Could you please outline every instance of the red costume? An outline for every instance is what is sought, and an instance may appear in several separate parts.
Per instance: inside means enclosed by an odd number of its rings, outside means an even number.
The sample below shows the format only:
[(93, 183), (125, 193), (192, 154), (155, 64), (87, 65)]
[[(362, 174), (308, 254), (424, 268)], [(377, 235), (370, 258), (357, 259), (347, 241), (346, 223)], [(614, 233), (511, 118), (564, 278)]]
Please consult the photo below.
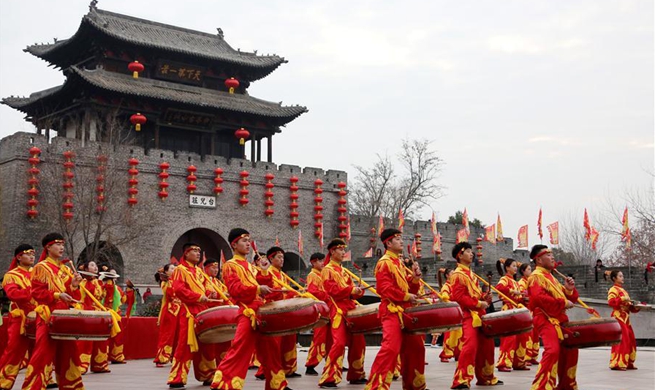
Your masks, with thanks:
[(178, 316), (181, 306), (181, 302), (176, 296), (171, 281), (163, 281), (161, 285), (163, 296), (157, 325), (159, 330), (158, 349), (154, 361), (155, 364), (165, 364), (171, 361), (175, 339), (177, 334), (178, 324)]
[[(327, 325), (313, 329), (313, 338), (308, 353), (307, 360), (305, 366), (308, 367), (316, 367), (325, 357), (327, 352), (330, 348), (331, 344), (330, 326), (328, 323)], [(321, 272), (313, 268), (307, 277), (307, 291), (320, 300), (324, 302), (328, 302), (328, 297), (323, 288), (323, 283), (321, 277)]]
[[(217, 294), (217, 300), (223, 300), (222, 296), (227, 296), (228, 293), (227, 288), (220, 280), (212, 276), (206, 275), (206, 289)], [(216, 367), (225, 356), (230, 346), (231, 340), (226, 342), (214, 344), (213, 351), (213, 359), (215, 359), (215, 365)], [(210, 307), (215, 307), (227, 305), (231, 305), (233, 303), (228, 299), (227, 301), (219, 302), (212, 302), (207, 305)]]
[(621, 343), (612, 346), (611, 351), (610, 368), (619, 370), (636, 369), (634, 365), (636, 357), (636, 342), (634, 333), (630, 321), (630, 313), (639, 312), (630, 302), (630, 297), (627, 291), (619, 285), (615, 284), (609, 289), (608, 296), (608, 305), (613, 308), (612, 315), (620, 324), (622, 332)]
[[(564, 339), (560, 324), (569, 321), (565, 311), (567, 301), (577, 301), (578, 293), (575, 288), (569, 292), (553, 277), (550, 271), (538, 265), (529, 278), (528, 284), (529, 306), (533, 313), (533, 322), (538, 331), (544, 346), (544, 350), (539, 367), (532, 385), (531, 390), (557, 389), (562, 390), (577, 390), (576, 373), (578, 354), (578, 349), (562, 348), (560, 342)], [(556, 388), (557, 377), (559, 377), (559, 384)]]
[(38, 304), (35, 310), (37, 314), (36, 323), (36, 337), (34, 350), (27, 369), (23, 386), (24, 390), (45, 389), (51, 374), (53, 361), (59, 389), (76, 390), (84, 389), (80, 369), (81, 364), (76, 342), (50, 339), (48, 325), (52, 310), (69, 310), (69, 305), (60, 298), (60, 294), (66, 293), (76, 300), (81, 300), (81, 293), (78, 287), (72, 286), (73, 278), (71, 271), (61, 261), (48, 257), (43, 261), (38, 262), (32, 270), (32, 295)]
[(264, 370), (266, 390), (283, 390), (287, 385), (284, 372), (280, 364), (279, 354), (279, 346), (274, 337), (263, 336), (256, 331), (256, 311), (265, 302), (260, 296), (259, 284), (256, 279), (256, 268), (242, 256), (235, 253), (234, 257), (224, 264), (222, 270), (223, 279), (232, 300), (240, 307), (237, 322), (236, 334), (226, 355), (217, 368), (211, 385), (211, 389), (232, 390), (239, 390), (243, 389), (248, 368), (255, 348)]
[[(500, 370), (505, 370), (512, 369), (523, 370), (528, 369), (526, 366), (526, 350), (525, 341), (528, 337), (520, 337), (531, 333), (523, 333), (525, 334), (502, 337), (500, 347), (498, 360), (495, 366)], [(502, 310), (510, 310), (518, 308), (515, 304), (522, 302), (522, 296), (511, 291), (520, 291), (519, 283), (515, 281), (513, 277), (508, 275), (504, 275), (497, 284), (496, 289), (508, 297), (512, 299), (513, 303), (503, 298), (503, 305)]]
[[(462, 328), (449, 331), (443, 333), (443, 344), (442, 351), (439, 356), (442, 362), (447, 362), (452, 358), (459, 359), (462, 347)], [(451, 299), (451, 285), (448, 280), (441, 288), (441, 300), (448, 303)]]
[(5, 273), (2, 285), (7, 297), (11, 301), (10, 310), (7, 322), (7, 336), (8, 342), (0, 361), (0, 388), (5, 389), (10, 389), (13, 387), (15, 380), (25, 356), (32, 347), (33, 343), (25, 333), (25, 329), (26, 317), (29, 312), (33, 311), (36, 306), (36, 301), (32, 298), (31, 269), (19, 266)]
[[(108, 309), (114, 310), (117, 314), (121, 315), (120, 306), (126, 302), (126, 296), (122, 289), (116, 285), (114, 279), (109, 278), (104, 281), (105, 297), (104, 306)], [(109, 360), (113, 363), (122, 363), (125, 361), (124, 352), (124, 334), (122, 330), (108, 340), (109, 352)], [(119, 325), (122, 329), (124, 326), (122, 320), (119, 320)]]
[(350, 334), (347, 329), (345, 316), (348, 311), (357, 307), (354, 300), (364, 295), (354, 295), (355, 287), (350, 277), (342, 268), (340, 263), (332, 260), (322, 269), (321, 276), (324, 289), (329, 298), (327, 302), (330, 307), (332, 345), (329, 351), (319, 385), (326, 383), (340, 383), (342, 379), (343, 358), (346, 345), (348, 345), (348, 357), (349, 367), (347, 375), (347, 381), (357, 381), (365, 378), (364, 361), (366, 345), (364, 336), (360, 334)]
[(418, 294), (420, 287), (420, 282), (402, 263), (397, 254), (387, 251), (379, 260), (375, 268), (376, 286), (381, 298), (381, 303), (379, 309), (379, 316), (382, 322), (383, 336), (381, 347), (373, 363), (368, 381), (365, 390), (383, 389), (388, 390), (391, 384), (399, 355), (401, 364), (400, 373), (402, 377), (404, 390), (425, 390), (424, 368), (425, 364), (424, 335), (413, 335), (402, 331), (406, 319), (403, 314), (404, 310), (412, 306), (409, 294)]
[[(81, 368), (83, 374), (87, 372), (90, 366), (92, 372), (110, 372), (108, 365), (108, 341), (78, 341), (78, 349), (80, 353), (80, 358), (82, 363)], [(90, 280), (82, 280), (80, 285), (86, 288), (97, 300), (101, 302), (105, 295), (105, 291), (100, 281), (94, 278)], [(99, 310), (94, 304), (93, 300), (84, 293), (82, 295), (82, 303), (84, 310)]]
[(487, 386), (497, 384), (499, 379), (494, 376), (494, 340), (483, 335), (481, 331), (481, 316), (485, 314), (485, 310), (481, 308), (480, 302), (483, 298), (483, 294), (474, 275), (468, 266), (460, 263), (451, 276), (452, 301), (457, 302), (461, 307), (463, 314), (463, 325), (462, 348), (452, 384), (452, 388), (465, 384), (470, 387), (474, 372), (477, 379), (477, 385)]
[[(526, 365), (538, 364), (537, 359), (539, 355), (540, 344), (539, 341), (539, 335), (536, 327), (534, 327), (532, 332), (524, 333), (516, 336), (521, 347), (526, 349)], [(528, 277), (523, 276), (519, 281), (519, 289), (524, 293), (524, 297), (522, 303), (527, 306), (528, 302), (527, 294), (528, 290)]]

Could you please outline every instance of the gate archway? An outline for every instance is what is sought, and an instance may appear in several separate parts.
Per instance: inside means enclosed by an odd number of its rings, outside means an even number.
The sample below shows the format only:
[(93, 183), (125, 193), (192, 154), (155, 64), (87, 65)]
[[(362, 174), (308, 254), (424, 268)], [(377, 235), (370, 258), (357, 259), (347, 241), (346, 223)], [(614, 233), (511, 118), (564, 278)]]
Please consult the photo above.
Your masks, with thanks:
[(171, 251), (171, 257), (174, 257), (178, 262), (183, 253), (182, 246), (188, 242), (193, 242), (197, 244), (201, 247), (204, 258), (215, 258), (220, 260), (221, 253), (221, 249), (226, 259), (230, 259), (232, 256), (232, 251), (226, 240), (221, 235), (210, 229), (204, 228), (196, 228), (187, 231), (180, 236), (175, 243)]

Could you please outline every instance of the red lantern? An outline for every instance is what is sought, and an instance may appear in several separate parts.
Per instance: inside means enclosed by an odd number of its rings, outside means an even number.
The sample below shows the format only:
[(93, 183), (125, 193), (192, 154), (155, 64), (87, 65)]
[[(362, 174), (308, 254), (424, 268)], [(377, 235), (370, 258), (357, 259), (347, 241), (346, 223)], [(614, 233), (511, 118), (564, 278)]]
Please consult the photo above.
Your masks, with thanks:
[(338, 193), (340, 198), (336, 201), (339, 206), (338, 210), (339, 214), (338, 219), (341, 223), (338, 225), (339, 233), (339, 237), (344, 238), (348, 238), (348, 225), (344, 223), (348, 219), (346, 215), (347, 211), (346, 205), (347, 201), (345, 197), (347, 195), (346, 186), (346, 182), (339, 182), (336, 186), (340, 189)]
[(143, 115), (140, 113), (135, 113), (137, 114), (133, 114), (130, 118), (130, 122), (134, 125), (135, 125), (135, 131), (137, 131), (137, 132), (141, 130), (141, 125), (146, 123), (147, 122), (147, 118)]
[(137, 196), (138, 192), (137, 186), (138, 184), (138, 180), (136, 177), (140, 171), (136, 168), (139, 162), (136, 158), (130, 158), (127, 163), (132, 167), (128, 171), (129, 176), (128, 183), (129, 186), (128, 191), (128, 197), (127, 201), (130, 206), (135, 206), (138, 202)]
[(247, 178), (250, 174), (246, 171), (242, 171), (241, 173), (240, 171), (240, 177), (242, 178), (240, 182), (241, 189), (239, 192), (240, 195), (239, 202), (243, 207), (249, 203), (249, 198), (248, 200), (247, 196), (250, 192), (246, 189), (249, 184)]
[(230, 79), (226, 79), (224, 85), (225, 83), (226, 88), (228, 88), (230, 94), (233, 94), (236, 88), (238, 88), (240, 84), (238, 80), (233, 77), (228, 78)]
[(273, 207), (274, 203), (273, 198), (274, 194), (271, 190), (274, 186), (272, 182), (274, 178), (273, 174), (269, 172), (264, 177), (266, 181), (265, 186), (266, 190), (264, 194), (265, 199), (265, 203), (266, 208), (264, 212), (267, 217), (271, 217), (274, 213)]
[(63, 175), (64, 177), (64, 181), (63, 186), (64, 190), (63, 197), (63, 202), (62, 206), (64, 210), (62, 217), (68, 222), (73, 219), (74, 215), (72, 211), (73, 207), (73, 203), (72, 201), (74, 194), (70, 191), (74, 186), (72, 181), (74, 177), (74, 173), (72, 171), (75, 165), (72, 160), (75, 156), (72, 151), (67, 151), (63, 153), (65, 160), (64, 164), (65, 171)]
[(290, 212), (290, 225), (295, 229), (299, 224), (299, 219), (298, 221), (299, 214), (297, 210), (298, 208), (298, 203), (296, 202), (298, 198), (297, 192), (299, 188), (296, 184), (299, 179), (295, 176), (293, 176), (289, 179), (291, 183), (290, 190), (291, 191), (290, 196), (291, 201), (290, 206), (291, 211)]
[(27, 192), (29, 197), (27, 204), (28, 208), (27, 214), (29, 218), (34, 219), (38, 215), (38, 211), (36, 208), (39, 203), (36, 198), (40, 191), (35, 187), (38, 185), (39, 181), (37, 177), (40, 171), (36, 167), (40, 162), (39, 156), (41, 152), (39, 148), (35, 146), (29, 149), (30, 158), (28, 158), (28, 163), (30, 164), (30, 168), (28, 170), (30, 177), (28, 180), (28, 184), (30, 187)]
[(138, 62), (139, 61), (135, 61), (128, 64), (128, 69), (133, 72), (133, 77), (134, 79), (138, 79), (139, 75), (139, 73), (143, 71), (145, 69), (144, 65)]
[(166, 162), (159, 163), (160, 172), (158, 176), (160, 180), (159, 185), (160, 190), (158, 193), (159, 198), (163, 201), (168, 197), (167, 187), (168, 188), (170, 183), (166, 182), (170, 175), (167, 171), (170, 167), (170, 164)]
[(243, 128), (241, 128), (235, 131), (235, 137), (239, 139), (239, 143), (240, 145), (244, 145), (245, 144), (245, 140), (249, 138), (250, 134), (249, 131)]
[(482, 251), (483, 247), (481, 243), (482, 239), (481, 237), (477, 237), (476, 239), (477, 243), (476, 249), (478, 250), (477, 255), (479, 263), (481, 264), (483, 263), (482, 256), (483, 258), (483, 254)]
[(186, 188), (189, 193), (192, 195), (197, 188), (198, 187), (194, 184), (197, 180), (195, 173), (197, 169), (194, 165), (190, 165), (187, 169), (189, 173), (187, 177), (187, 180), (189, 183)]
[(223, 170), (220, 168), (216, 168), (214, 171), (215, 176), (214, 180), (215, 186), (213, 192), (217, 195), (223, 192), (223, 188), (221, 186), (224, 180), (221, 176), (223, 174)]

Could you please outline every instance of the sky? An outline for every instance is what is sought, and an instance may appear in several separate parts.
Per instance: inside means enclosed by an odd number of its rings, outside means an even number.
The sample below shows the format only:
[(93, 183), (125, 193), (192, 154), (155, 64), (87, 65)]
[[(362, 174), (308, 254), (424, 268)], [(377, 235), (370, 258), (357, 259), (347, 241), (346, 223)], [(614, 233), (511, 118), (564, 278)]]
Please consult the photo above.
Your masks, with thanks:
[[(187, 0), (183, 2), (100, 0), (97, 8), (210, 33), (221, 27), (230, 46), (243, 50), (283, 56), (289, 61), (264, 79), (254, 82), (248, 90), (252, 96), (289, 105), (301, 104), (310, 110), (283, 129), (274, 139), (274, 162), (347, 171), (353, 179), (355, 165), (370, 167), (379, 155), (397, 156), (401, 138), (430, 140), (436, 153), (446, 162), (438, 182), (446, 188), (445, 195), (418, 213), (427, 220), (434, 209), (440, 222), (466, 207), (470, 216), (490, 226), (500, 212), (505, 236), (515, 238), (521, 225), (529, 224), (530, 245), (537, 243), (536, 225), (539, 208), (543, 209), (544, 225), (571, 215), (582, 217), (585, 206), (593, 217), (610, 198), (619, 203), (623, 194), (633, 189), (653, 189), (654, 164), (654, 9), (653, 0), (435, 1), (299, 1), (209, 1)], [(27, 45), (71, 37), (88, 11), (89, 1), (3, 0), (0, 4), (0, 96), (25, 95), (63, 83), (63, 74), (23, 50)], [(19, 112), (0, 104), (0, 139), (17, 131), (35, 131)]]

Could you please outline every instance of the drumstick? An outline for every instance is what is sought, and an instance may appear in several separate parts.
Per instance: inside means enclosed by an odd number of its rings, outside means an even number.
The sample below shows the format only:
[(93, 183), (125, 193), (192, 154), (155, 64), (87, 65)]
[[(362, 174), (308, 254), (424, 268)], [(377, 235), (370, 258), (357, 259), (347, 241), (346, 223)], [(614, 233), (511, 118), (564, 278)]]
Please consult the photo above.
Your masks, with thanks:
[(509, 297), (494, 287), (488, 282), (475, 273), (471, 273), (499, 295), (500, 296), (507, 301), (508, 301), (517, 307), (525, 307), (521, 304), (517, 303)]
[[(436, 290), (421, 278), (419, 278), (420, 283), (425, 287), (427, 287), (432, 293), (436, 294), (439, 299), (443, 301), (445, 301), (445, 299), (443, 298), (441, 293)], [(409, 270), (413, 272), (414, 271), (405, 264), (405, 267)]]
[(225, 302), (224, 301), (223, 299), (208, 299), (208, 302), (221, 303)]
[[(601, 318), (600, 314), (598, 313), (596, 309), (592, 308), (587, 305), (579, 298), (578, 297), (577, 301), (583, 308), (587, 310), (588, 313), (593, 315), (599, 318)], [(552, 270), (557, 273), (562, 278), (566, 279), (567, 277), (555, 268)]]
[(285, 291), (273, 289), (274, 292), (293, 292), (297, 294), (302, 297), (312, 298), (310, 299), (318, 300), (314, 295), (308, 292), (303, 293), (295, 290), (292, 287), (280, 280), (274, 275), (272, 275), (274, 281), (281, 285), (287, 289), (287, 291)]
[(363, 280), (364, 279), (359, 278), (353, 273), (349, 270), (347, 268), (343, 267), (342, 269), (352, 278), (358, 279), (363, 286), (364, 284), (364, 288), (361, 289), (369, 289), (375, 294), (379, 296), (380, 296), (373, 286), (370, 285)]

